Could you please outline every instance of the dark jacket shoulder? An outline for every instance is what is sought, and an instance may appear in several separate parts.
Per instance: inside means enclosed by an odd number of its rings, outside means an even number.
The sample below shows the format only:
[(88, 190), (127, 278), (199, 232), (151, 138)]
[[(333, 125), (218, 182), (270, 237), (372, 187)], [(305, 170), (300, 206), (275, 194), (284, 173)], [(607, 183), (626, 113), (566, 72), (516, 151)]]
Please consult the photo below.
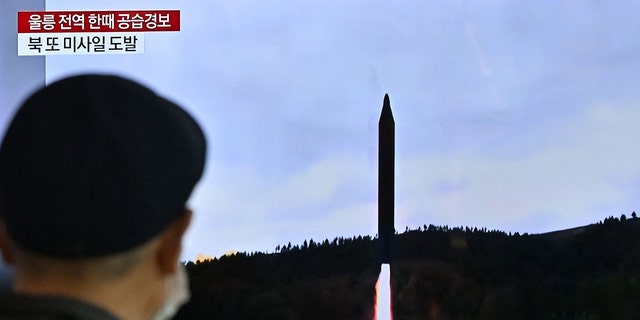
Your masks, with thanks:
[(102, 320), (119, 320), (106, 311), (95, 306), (73, 299), (61, 297), (47, 296), (34, 296), (19, 294), (0, 294), (0, 320)]

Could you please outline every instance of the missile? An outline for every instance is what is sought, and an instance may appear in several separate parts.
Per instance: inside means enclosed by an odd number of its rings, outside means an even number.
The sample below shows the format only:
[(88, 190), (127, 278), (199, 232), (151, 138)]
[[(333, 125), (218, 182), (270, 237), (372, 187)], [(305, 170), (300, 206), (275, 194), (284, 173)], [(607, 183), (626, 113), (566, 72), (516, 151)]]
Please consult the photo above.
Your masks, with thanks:
[(388, 94), (385, 94), (379, 122), (378, 168), (378, 230), (380, 257), (381, 263), (391, 263), (393, 255), (393, 238), (395, 233), (394, 222), (394, 174), (395, 142), (395, 123), (391, 109)]

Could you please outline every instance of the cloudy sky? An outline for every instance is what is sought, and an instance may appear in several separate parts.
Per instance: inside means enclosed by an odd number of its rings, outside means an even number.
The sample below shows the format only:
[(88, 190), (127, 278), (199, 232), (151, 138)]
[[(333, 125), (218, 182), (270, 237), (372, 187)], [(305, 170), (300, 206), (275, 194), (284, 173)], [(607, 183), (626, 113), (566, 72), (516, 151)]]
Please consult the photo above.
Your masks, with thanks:
[(640, 209), (640, 151), (636, 146), (640, 131), (640, 92), (636, 87), (640, 72), (639, 3), (631, 1), (382, 1), (101, 1), (99, 5), (85, 1), (47, 0), (47, 10), (180, 9), (182, 22), (180, 33), (146, 33), (144, 55), (52, 56), (46, 57), (46, 82), (77, 72), (107, 72), (131, 76), (184, 106), (199, 119), (210, 141), (206, 174), (190, 202), (197, 215), (185, 243), (184, 259), (192, 259), (199, 252), (218, 256), (227, 251), (273, 251), (277, 245), (377, 233), (377, 124), (384, 94), (389, 93), (396, 123), (396, 230), (428, 224), (457, 226), (465, 225), (512, 231), (538, 233), (587, 224)]

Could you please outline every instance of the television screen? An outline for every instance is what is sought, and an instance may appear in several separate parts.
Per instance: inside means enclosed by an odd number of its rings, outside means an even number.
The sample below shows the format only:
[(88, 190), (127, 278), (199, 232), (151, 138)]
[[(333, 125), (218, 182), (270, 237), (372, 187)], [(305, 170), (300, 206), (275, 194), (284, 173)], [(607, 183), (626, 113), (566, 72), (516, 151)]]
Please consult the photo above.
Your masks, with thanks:
[[(395, 229), (400, 232), (426, 225), (470, 226), (524, 233), (541, 233), (589, 224), (637, 210), (640, 199), (640, 154), (635, 145), (640, 134), (637, 81), (639, 68), (637, 4), (617, 2), (461, 1), (276, 1), (136, 1), (2, 0), (1, 9), (0, 133), (4, 131), (16, 107), (33, 89), (74, 73), (114, 73), (140, 81), (190, 111), (205, 129), (209, 147), (205, 174), (190, 201), (196, 217), (186, 239), (182, 260), (193, 260), (199, 255), (219, 256), (227, 252), (274, 252), (278, 245), (377, 233), (377, 179), (378, 123), (384, 95), (388, 92), (395, 121)], [(19, 40), (17, 13), (24, 11), (140, 11), (179, 10), (179, 30), (122, 31), (114, 36), (136, 36), (131, 52), (91, 52), (85, 47), (69, 52), (53, 52), (44, 39), (38, 51), (29, 40)], [(103, 36), (112, 34), (86, 30), (91, 35)]]

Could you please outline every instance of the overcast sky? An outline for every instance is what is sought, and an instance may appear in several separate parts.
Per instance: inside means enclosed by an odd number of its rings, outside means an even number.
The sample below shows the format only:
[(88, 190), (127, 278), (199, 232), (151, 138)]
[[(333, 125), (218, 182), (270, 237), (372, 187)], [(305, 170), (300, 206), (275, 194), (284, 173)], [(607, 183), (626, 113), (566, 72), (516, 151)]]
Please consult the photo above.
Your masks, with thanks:
[(218, 256), (227, 251), (272, 251), (279, 244), (377, 234), (377, 123), (385, 93), (389, 93), (396, 122), (396, 229), (415, 228), (424, 224), (485, 227), (499, 230), (537, 233), (583, 225), (640, 209), (640, 152), (636, 142), (640, 136), (640, 95), (637, 86), (640, 68), (640, 4), (633, 1), (245, 1), (103, 1), (99, 2), (48, 0), (47, 10), (181, 9), (181, 32), (145, 34), (145, 54), (133, 55), (81, 56), (48, 56), (46, 62), (47, 82), (77, 72), (105, 72), (129, 75), (184, 106), (197, 117), (207, 133), (210, 148), (205, 176), (190, 202), (197, 217), (186, 239), (184, 259), (192, 259), (199, 252)]

